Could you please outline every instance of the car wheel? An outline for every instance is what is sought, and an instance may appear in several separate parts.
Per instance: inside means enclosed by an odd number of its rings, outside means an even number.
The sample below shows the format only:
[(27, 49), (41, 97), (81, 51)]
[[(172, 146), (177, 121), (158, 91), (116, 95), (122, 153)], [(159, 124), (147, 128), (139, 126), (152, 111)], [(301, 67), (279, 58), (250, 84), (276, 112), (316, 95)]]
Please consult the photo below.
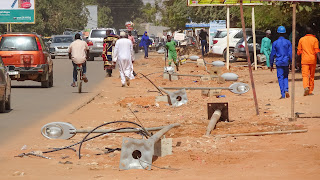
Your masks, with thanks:
[(55, 59), (55, 56), (53, 55), (52, 54), (51, 59)]
[(7, 110), (11, 110), (11, 94), (10, 96), (9, 94), (8, 99), (5, 103), (5, 109)]
[[(229, 52), (230, 50), (229, 55), (229, 62), (232, 63), (236, 62), (237, 60), (237, 56), (236, 58), (234, 54), (234, 50), (235, 49), (231, 48), (230, 48)], [(227, 58), (227, 52), (225, 49), (223, 56), (226, 62)]]
[(93, 55), (89, 55), (88, 61), (94, 61), (94, 56)]
[(49, 74), (47, 71), (46, 76), (47, 76), (45, 81), (41, 81), (41, 87), (44, 88), (48, 88), (49, 86)]
[(0, 101), (0, 113), (4, 113), (5, 111), (5, 94), (3, 97), (4, 100)]
[(52, 70), (49, 76), (49, 87), (53, 87), (53, 72)]

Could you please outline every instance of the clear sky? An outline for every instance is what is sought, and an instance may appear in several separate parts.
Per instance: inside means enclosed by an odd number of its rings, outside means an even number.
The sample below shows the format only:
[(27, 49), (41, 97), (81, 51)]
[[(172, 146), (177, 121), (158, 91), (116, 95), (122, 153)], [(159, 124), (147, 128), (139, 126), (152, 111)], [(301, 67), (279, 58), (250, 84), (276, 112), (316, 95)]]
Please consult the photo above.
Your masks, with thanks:
[(149, 3), (154, 4), (154, 1), (156, 0), (143, 0), (144, 3)]

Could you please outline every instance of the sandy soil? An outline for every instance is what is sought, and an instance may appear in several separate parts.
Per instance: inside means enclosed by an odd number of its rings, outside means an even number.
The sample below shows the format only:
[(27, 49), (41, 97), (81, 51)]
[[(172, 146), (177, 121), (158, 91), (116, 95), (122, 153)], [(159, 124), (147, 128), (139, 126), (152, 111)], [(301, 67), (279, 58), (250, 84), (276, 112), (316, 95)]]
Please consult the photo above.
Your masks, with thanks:
[[(174, 108), (163, 102), (156, 103), (155, 98), (158, 94), (153, 86), (140, 75), (132, 81), (130, 87), (122, 88), (118, 72), (114, 73), (114, 77), (108, 78), (96, 88), (96, 92), (101, 94), (91, 102), (76, 112), (70, 113), (85, 100), (74, 102), (60, 111), (43, 119), (41, 124), (35, 124), (18, 133), (17, 137), (3, 145), (0, 150), (0, 179), (130, 179), (294, 179), (320, 179), (320, 118), (306, 119), (300, 118), (293, 122), (288, 121), (290, 114), (290, 99), (279, 100), (280, 94), (276, 76), (276, 72), (271, 73), (268, 69), (260, 69), (254, 72), (254, 77), (258, 99), (260, 116), (256, 116), (252, 90), (242, 95), (236, 95), (228, 91), (221, 91), (225, 98), (207, 97), (202, 96), (200, 91), (187, 91), (188, 103), (178, 108)], [(14, 156), (32, 151), (45, 151), (49, 148), (63, 147), (82, 140), (85, 134), (78, 134), (69, 140), (52, 140), (46, 139), (39, 133), (42, 126), (49, 122), (58, 121), (69, 122), (79, 129), (91, 129), (108, 121), (126, 120), (139, 123), (127, 107), (130, 107), (145, 127), (161, 126), (180, 122), (181, 126), (166, 133), (166, 138), (173, 138), (173, 155), (162, 157), (153, 162), (154, 166), (151, 171), (143, 170), (135, 170), (119, 171), (120, 151), (104, 155), (105, 148), (121, 148), (122, 137), (142, 138), (135, 134), (112, 134), (84, 143), (81, 153), (83, 157), (79, 160), (76, 153), (71, 150), (63, 150), (58, 152), (45, 154), (50, 160), (32, 156), (20, 158)], [(162, 74), (164, 62), (162, 57), (152, 52), (150, 58), (137, 61), (134, 65), (135, 71), (145, 74), (156, 73), (147, 76), (159, 86), (165, 87), (180, 86), (205, 87), (227, 87), (233, 82), (227, 82), (220, 84), (215, 81), (201, 81), (196, 77), (183, 77), (178, 81), (169, 81), (162, 78)], [(301, 116), (320, 116), (320, 74), (318, 70), (316, 77), (314, 96), (303, 97), (301, 73), (296, 75), (296, 112), (306, 113)], [(208, 124), (207, 111), (207, 103), (228, 102), (230, 122), (219, 122), (210, 137), (204, 136)], [(248, 136), (219, 138), (214, 135), (255, 132), (293, 130), (308, 129), (307, 133), (260, 136)], [(205, 68), (188, 62), (180, 67), (180, 74), (206, 74)], [(239, 81), (250, 83), (248, 69), (244, 67), (234, 67), (247, 62), (233, 63), (230, 71), (240, 75)], [(105, 127), (108, 128), (123, 127), (128, 125), (120, 124)], [(205, 60), (210, 62), (222, 58), (210, 57)], [(230, 72), (224, 67), (221, 72)], [(20, 150), (25, 145), (26, 149)]]

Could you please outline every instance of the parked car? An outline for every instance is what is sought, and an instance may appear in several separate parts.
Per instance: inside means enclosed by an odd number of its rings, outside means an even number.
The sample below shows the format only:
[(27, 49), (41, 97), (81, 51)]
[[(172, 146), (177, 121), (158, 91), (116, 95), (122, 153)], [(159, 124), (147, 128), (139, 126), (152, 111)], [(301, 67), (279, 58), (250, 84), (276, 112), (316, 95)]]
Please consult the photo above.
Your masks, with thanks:
[(156, 50), (155, 42), (154, 38), (148, 38), (150, 39), (150, 43), (152, 44), (149, 45), (149, 49), (152, 50)]
[(1, 36), (0, 45), (0, 55), (4, 63), (4, 65), (8, 67), (9, 72), (8, 72), (12, 80), (24, 81), (25, 80), (31, 80), (41, 82), (41, 86), (47, 88), (53, 86), (53, 63), (50, 56), (48, 49), (40, 36), (30, 33), (11, 33), (9, 34), (5, 34)]
[[(234, 53), (235, 59), (240, 58), (247, 58), (246, 54), (245, 43), (244, 38), (241, 38), (236, 45), (234, 49)], [(247, 36), (247, 41), (250, 57), (251, 61), (253, 62), (254, 49), (253, 48), (253, 37), (251, 36)], [(256, 34), (256, 53), (259, 54), (260, 52), (262, 39), (266, 36), (263, 34)], [(229, 61), (232, 62), (236, 62), (234, 61)]]
[[(227, 29), (219, 29), (213, 38), (213, 42), (212, 51), (213, 54), (223, 55), (224, 59), (226, 60), (227, 40)], [(229, 42), (230, 52), (229, 57), (230, 62), (234, 62), (238, 59), (234, 56), (234, 48), (235, 48), (237, 43), (243, 36), (243, 32), (241, 28), (230, 28), (229, 31)], [(252, 29), (246, 29), (246, 32), (248, 36), (252, 35)], [(265, 32), (260, 31), (256, 31), (256, 34), (261, 33), (265, 34), (263, 33)]]
[(74, 41), (74, 36), (72, 35), (54, 35), (52, 38), (52, 44), (51, 42), (50, 47), (51, 59), (55, 59), (56, 56), (68, 56), (68, 53), (70, 44)]
[(4, 113), (6, 109), (7, 110), (10, 110), (11, 108), (11, 80), (8, 73), (7, 69), (4, 64), (1, 57), (0, 58), (0, 113)]
[(87, 43), (89, 47), (89, 59), (87, 60), (93, 61), (94, 59), (94, 57), (99, 57), (102, 55), (103, 49), (103, 41), (106, 36), (106, 32), (107, 30), (111, 30), (111, 33), (116, 35), (117, 33), (115, 29), (113, 28), (100, 28), (98, 29), (93, 29), (91, 30), (89, 35), (87, 39)]

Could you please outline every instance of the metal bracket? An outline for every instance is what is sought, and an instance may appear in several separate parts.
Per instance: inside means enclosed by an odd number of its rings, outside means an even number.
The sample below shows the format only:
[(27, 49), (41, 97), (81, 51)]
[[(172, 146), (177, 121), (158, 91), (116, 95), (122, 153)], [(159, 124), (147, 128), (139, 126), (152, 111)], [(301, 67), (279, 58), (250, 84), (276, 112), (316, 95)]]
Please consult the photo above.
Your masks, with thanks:
[(180, 126), (180, 124), (172, 124), (165, 127), (161, 130), (148, 139), (136, 139), (124, 137), (122, 143), (120, 161), (119, 168), (123, 170), (134, 169), (144, 169), (148, 168), (148, 170), (151, 170), (153, 155), (154, 157), (154, 151), (155, 143), (160, 140), (161, 137), (167, 132), (171, 129)]
[(178, 107), (182, 105), (187, 103), (188, 102), (187, 93), (186, 95), (186, 90), (184, 89), (178, 91), (172, 92), (167, 91), (166, 93), (168, 94), (169, 98), (169, 104), (173, 106), (174, 107)]
[(228, 108), (228, 103), (209, 103), (207, 104), (208, 112), (208, 119), (210, 120), (212, 116), (216, 109), (217, 110), (221, 110), (221, 115), (220, 120), (223, 121), (227, 121), (228, 123), (229, 119)]
[(151, 170), (152, 160), (154, 153), (154, 143), (148, 140), (142, 139), (138, 139), (128, 138), (124, 137), (122, 143), (121, 152), (121, 156), (119, 168), (123, 170), (136, 169), (144, 169), (148, 168), (148, 170)]

